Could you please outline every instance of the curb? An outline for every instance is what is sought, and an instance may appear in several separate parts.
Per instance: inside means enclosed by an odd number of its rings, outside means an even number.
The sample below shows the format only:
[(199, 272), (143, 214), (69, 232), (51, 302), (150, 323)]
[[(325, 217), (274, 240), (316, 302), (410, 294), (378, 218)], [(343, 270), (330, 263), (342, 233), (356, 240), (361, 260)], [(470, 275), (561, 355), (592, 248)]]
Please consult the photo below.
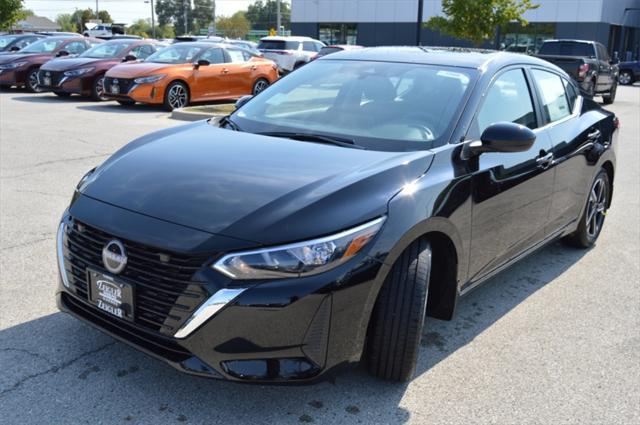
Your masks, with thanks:
[(223, 116), (222, 114), (217, 114), (204, 112), (195, 110), (190, 111), (187, 109), (181, 109), (179, 110), (175, 110), (171, 112), (170, 118), (178, 120), (187, 121), (195, 121), (212, 118), (212, 117)]

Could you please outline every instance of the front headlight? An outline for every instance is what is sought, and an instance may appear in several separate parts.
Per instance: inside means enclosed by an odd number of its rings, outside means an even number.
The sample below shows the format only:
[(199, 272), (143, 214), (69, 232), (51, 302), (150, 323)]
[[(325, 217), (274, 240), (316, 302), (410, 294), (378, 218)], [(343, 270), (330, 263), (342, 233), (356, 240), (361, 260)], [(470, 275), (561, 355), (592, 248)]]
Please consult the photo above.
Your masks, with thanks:
[(223, 257), (213, 265), (214, 269), (236, 280), (286, 278), (310, 275), (320, 273), (333, 268), (343, 263), (355, 255), (375, 236), (382, 226), (387, 217), (381, 217), (372, 221), (334, 235), (305, 242), (291, 244), (283, 246), (229, 254)]
[(164, 74), (159, 74), (155, 75), (152, 75), (152, 76), (136, 78), (133, 83), (139, 84), (150, 83), (156, 82), (166, 77), (166, 75)]
[(15, 69), (16, 69), (25, 65), (29, 62), (25, 61), (20, 61), (18, 62), (9, 63), (1, 65), (0, 64), (0, 69), (6, 70)]
[(74, 70), (64, 72), (64, 76), (71, 77), (79, 76), (87, 73), (92, 71), (95, 68), (91, 67), (87, 67), (85, 68), (81, 68)]

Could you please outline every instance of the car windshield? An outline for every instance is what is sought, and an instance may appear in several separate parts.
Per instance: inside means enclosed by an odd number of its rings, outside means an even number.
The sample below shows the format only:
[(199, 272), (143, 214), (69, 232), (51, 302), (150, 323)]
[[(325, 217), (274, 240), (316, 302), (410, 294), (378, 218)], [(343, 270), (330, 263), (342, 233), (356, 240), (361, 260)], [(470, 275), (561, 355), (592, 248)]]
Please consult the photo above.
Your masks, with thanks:
[(113, 58), (121, 56), (124, 51), (133, 43), (131, 42), (124, 41), (122, 42), (116, 42), (118, 43), (111, 42), (97, 45), (91, 48), (80, 55), (80, 57), (97, 58)]
[(595, 52), (594, 47), (591, 43), (575, 42), (544, 42), (539, 51), (539, 55), (555, 55), (564, 56), (587, 57), (595, 57)]
[(472, 69), (402, 63), (331, 60), (321, 60), (308, 65), (272, 86), (234, 113), (231, 118), (241, 130), (256, 133), (284, 132), (346, 137), (367, 148), (379, 150), (413, 150), (429, 148), (444, 141), (455, 117), (459, 114), (463, 100), (478, 72)]
[(298, 50), (300, 42), (296, 41), (272, 40), (261, 40), (258, 46), (258, 49), (263, 50)]
[(17, 38), (17, 36), (0, 36), (0, 49), (5, 47), (7, 46)]
[(173, 64), (178, 64), (191, 63), (194, 59), (205, 47), (189, 45), (177, 44), (161, 50), (149, 56), (146, 60), (146, 62), (151, 62)]
[(46, 38), (33, 43), (26, 47), (21, 50), (21, 53), (47, 53), (52, 52), (62, 44), (64, 40), (56, 39)]

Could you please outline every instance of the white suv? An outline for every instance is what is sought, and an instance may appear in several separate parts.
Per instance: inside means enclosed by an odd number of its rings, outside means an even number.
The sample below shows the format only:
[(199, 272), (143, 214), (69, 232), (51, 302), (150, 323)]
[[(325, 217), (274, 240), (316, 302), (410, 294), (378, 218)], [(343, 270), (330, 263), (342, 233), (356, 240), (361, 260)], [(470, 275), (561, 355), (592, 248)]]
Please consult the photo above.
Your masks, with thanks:
[(311, 61), (325, 44), (319, 41), (309, 37), (299, 37), (269, 36), (261, 39), (257, 48), (263, 53), (265, 57), (276, 62), (280, 72), (284, 73), (289, 72)]

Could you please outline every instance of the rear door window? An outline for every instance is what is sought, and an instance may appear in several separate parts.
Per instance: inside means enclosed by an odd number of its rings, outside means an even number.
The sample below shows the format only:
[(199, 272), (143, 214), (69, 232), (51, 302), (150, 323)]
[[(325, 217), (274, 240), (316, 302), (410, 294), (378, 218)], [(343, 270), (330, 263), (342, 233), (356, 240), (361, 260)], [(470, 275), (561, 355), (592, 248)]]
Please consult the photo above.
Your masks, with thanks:
[(267, 50), (298, 50), (300, 43), (296, 41), (272, 40), (263, 40), (258, 44), (258, 49)]
[(500, 122), (510, 122), (520, 124), (532, 129), (537, 128), (537, 122), (530, 90), (526, 78), (522, 69), (515, 69), (504, 72), (496, 79), (487, 93), (486, 98), (478, 114), (476, 119), (480, 135), (489, 125)]
[(227, 52), (229, 55), (230, 59), (232, 63), (242, 63), (246, 61), (245, 57), (242, 51), (234, 49), (228, 49)]
[(199, 59), (203, 60), (207, 60), (211, 64), (219, 64), (226, 63), (226, 61), (223, 49), (219, 48), (212, 48), (204, 52)]
[(542, 100), (543, 112), (548, 123), (557, 121), (571, 115), (572, 111), (569, 106), (569, 102), (565, 93), (565, 89), (561, 77), (553, 73), (533, 68), (532, 73)]

